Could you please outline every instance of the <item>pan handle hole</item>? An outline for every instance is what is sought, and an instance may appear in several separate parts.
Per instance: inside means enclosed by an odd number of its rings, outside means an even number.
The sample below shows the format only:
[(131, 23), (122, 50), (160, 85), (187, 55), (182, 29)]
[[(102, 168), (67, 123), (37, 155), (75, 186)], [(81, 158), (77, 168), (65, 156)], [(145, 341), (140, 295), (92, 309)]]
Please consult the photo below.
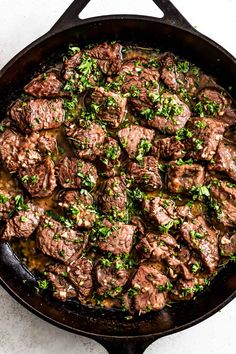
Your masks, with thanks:
[[(163, 12), (160, 10), (152, 0), (147, 0), (135, 2), (135, 7), (133, 0), (114, 1), (108, 0), (91, 0), (88, 4), (82, 11), (79, 15), (79, 19), (85, 19), (98, 16), (123, 14), (142, 15), (150, 16), (160, 18), (164, 16)], [(145, 2), (145, 7), (144, 5)]]

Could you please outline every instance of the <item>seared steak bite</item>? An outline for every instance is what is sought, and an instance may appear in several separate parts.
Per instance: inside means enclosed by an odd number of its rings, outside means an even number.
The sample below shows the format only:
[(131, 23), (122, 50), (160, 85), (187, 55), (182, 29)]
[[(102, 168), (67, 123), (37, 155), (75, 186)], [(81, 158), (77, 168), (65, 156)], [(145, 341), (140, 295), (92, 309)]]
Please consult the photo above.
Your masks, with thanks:
[(127, 196), (126, 187), (125, 183), (122, 178), (117, 176), (118, 177), (112, 177), (108, 179), (105, 181), (103, 186), (102, 191), (99, 197), (99, 201), (101, 208), (102, 211), (107, 214), (113, 214), (113, 216), (124, 216), (125, 210), (126, 212), (127, 202)]
[(64, 110), (62, 106), (63, 101), (60, 99), (53, 100), (41, 99), (31, 99), (28, 101), (24, 102), (20, 100), (17, 100), (10, 110), (10, 114), (11, 118), (18, 127), (23, 133), (30, 133), (34, 131), (39, 131), (43, 129), (50, 129), (60, 127), (63, 121), (64, 117)]
[(171, 278), (176, 278), (177, 275), (179, 275), (186, 279), (191, 279), (192, 276), (189, 270), (185, 264), (185, 262), (188, 260), (182, 261), (178, 258), (178, 253), (179, 246), (176, 241), (174, 237), (167, 233), (165, 234), (157, 234), (153, 232), (148, 232), (139, 242), (136, 247), (137, 250), (143, 258), (149, 259), (155, 262), (161, 262), (164, 266), (168, 265), (168, 273)]
[(191, 115), (190, 110), (186, 104), (179, 99), (177, 95), (172, 95), (168, 93), (164, 93), (158, 97), (153, 110), (145, 110), (141, 111), (141, 115), (144, 117), (143, 121), (143, 125), (156, 128), (162, 132), (165, 132), (170, 134), (174, 134), (179, 129), (184, 127)]
[(130, 158), (141, 157), (150, 150), (151, 146), (151, 142), (154, 137), (155, 133), (152, 129), (148, 129), (140, 126), (132, 125), (130, 126), (122, 129), (118, 132), (118, 136), (120, 140), (121, 143), (127, 152)]
[(152, 310), (160, 310), (164, 307), (166, 303), (167, 293), (165, 289), (168, 279), (165, 275), (155, 268), (151, 266), (147, 265), (141, 265), (138, 270), (131, 282), (132, 288), (128, 292), (129, 295), (133, 297), (134, 306), (135, 310), (142, 314), (148, 312)]
[(21, 166), (24, 167), (39, 162), (41, 159), (40, 153), (35, 150), (35, 142), (32, 143), (28, 137), (24, 138), (21, 134), (15, 132), (7, 128), (0, 137), (0, 154), (1, 158), (9, 171), (10, 172), (16, 172)]
[(61, 81), (59, 80), (54, 72), (50, 72), (48, 73), (40, 74), (24, 87), (24, 90), (26, 93), (38, 98), (49, 98), (60, 97), (63, 85)]
[(97, 171), (95, 166), (88, 162), (76, 158), (70, 157), (72, 158), (65, 157), (61, 162), (59, 166), (58, 176), (61, 186), (65, 188), (73, 188), (71, 189), (83, 188), (91, 190), (95, 187), (98, 178)]
[(192, 279), (188, 280), (179, 279), (175, 284), (174, 289), (172, 289), (170, 296), (171, 299), (177, 301), (184, 301), (192, 299), (194, 296), (195, 292), (194, 288), (197, 282), (196, 279)]
[(77, 290), (78, 292), (78, 300), (82, 300), (86, 298), (90, 295), (93, 285), (92, 276), (92, 272), (93, 266), (92, 261), (87, 258), (83, 257), (75, 259), (66, 267), (67, 271), (69, 280), (70, 280)]
[(167, 177), (168, 179), (168, 188), (171, 193), (185, 193), (191, 190), (192, 187), (196, 186), (200, 186), (204, 184), (204, 179), (205, 175), (204, 171), (204, 167), (198, 164), (190, 164), (192, 165), (187, 164), (179, 165), (175, 163), (177, 162), (172, 161), (169, 165)]
[(225, 173), (232, 179), (236, 182), (236, 145), (232, 143), (226, 142), (221, 141), (218, 146), (216, 153), (213, 159), (212, 164), (209, 165), (209, 169), (212, 170)]
[(185, 154), (184, 148), (184, 144), (180, 141), (176, 140), (176, 139), (173, 135), (172, 137), (168, 137), (164, 138), (157, 137), (153, 140), (153, 144), (151, 150), (151, 154), (157, 158), (168, 158), (173, 159), (182, 158)]
[(121, 91), (128, 97), (128, 101), (131, 107), (135, 112), (139, 112), (145, 108), (149, 108), (153, 106), (153, 97), (158, 94), (159, 89), (159, 85), (158, 83), (160, 74), (157, 68), (153, 67), (149, 64), (148, 60), (141, 58), (135, 58), (127, 61), (123, 63), (119, 72), (118, 81), (121, 80), (122, 82)]
[(66, 134), (68, 139), (72, 144), (75, 150), (76, 155), (80, 158), (86, 160), (92, 161), (102, 154), (103, 149), (103, 145), (105, 141), (106, 137), (106, 132), (97, 124), (93, 123), (87, 127), (81, 128), (83, 127), (78, 127), (73, 124), (66, 130)]
[(228, 101), (225, 96), (221, 93), (215, 88), (203, 88), (198, 95), (198, 98), (200, 102), (200, 105), (198, 102), (195, 108), (199, 108), (196, 110), (201, 111), (203, 115), (214, 116), (223, 116), (224, 114), (225, 107), (228, 105)]
[(97, 218), (96, 212), (93, 206), (93, 197), (86, 191), (84, 190), (80, 192), (74, 191), (65, 191), (60, 197), (58, 205), (63, 208), (68, 215), (73, 219), (78, 227), (89, 229), (92, 228)]
[(145, 234), (145, 236), (139, 242), (136, 246), (137, 251), (141, 254), (143, 258), (149, 259), (150, 258), (154, 261), (159, 261), (165, 259), (170, 256), (174, 249), (178, 246), (176, 241), (173, 236), (167, 233), (162, 235), (163, 234), (158, 234), (153, 232), (149, 232)]
[(41, 221), (36, 234), (39, 247), (42, 251), (44, 253), (65, 263), (70, 262), (72, 257), (79, 257), (81, 254), (88, 241), (86, 234), (73, 230), (64, 226), (60, 223), (49, 217), (44, 217)]
[(213, 157), (215, 153), (219, 143), (222, 139), (226, 127), (225, 123), (218, 120), (214, 120), (210, 118), (192, 118), (187, 127), (187, 129), (190, 131), (188, 140), (186, 139), (185, 145), (188, 156), (193, 157), (194, 159), (210, 161)]
[(119, 263), (113, 262), (112, 264), (108, 266), (100, 264), (97, 266), (96, 271), (96, 278), (98, 285), (99, 283), (99, 289), (98, 287), (97, 291), (99, 295), (107, 294), (113, 296), (117, 295), (119, 293), (123, 290), (122, 287), (127, 283), (129, 276), (129, 272), (125, 269), (121, 267), (118, 267), (115, 265)]
[(31, 195), (33, 197), (46, 197), (51, 196), (53, 192), (56, 187), (56, 179), (55, 174), (54, 163), (49, 158), (39, 164), (32, 166), (19, 170), (19, 177), (23, 185), (26, 189)]
[(206, 224), (206, 222), (202, 216), (198, 216), (193, 219), (183, 223), (180, 228), (183, 237), (186, 242), (197, 252), (198, 252), (208, 270), (212, 273), (216, 270), (219, 261), (218, 244), (218, 237), (216, 232)]
[(116, 255), (120, 255), (120, 254), (124, 253), (128, 254), (131, 250), (133, 241), (134, 232), (137, 226), (131, 225), (127, 225), (122, 222), (118, 222), (112, 223), (105, 219), (101, 227), (98, 231), (97, 238), (98, 236), (98, 245), (101, 250), (104, 251), (110, 252)]
[(13, 237), (20, 238), (27, 238), (31, 236), (38, 226), (40, 221), (41, 216), (43, 215), (44, 211), (43, 209), (35, 205), (29, 203), (29, 204), (25, 206), (25, 210), (18, 211), (11, 219), (7, 220), (7, 222), (0, 237), (3, 241), (10, 241)]
[(159, 197), (153, 197), (155, 198), (145, 199), (143, 203), (143, 209), (145, 214), (156, 224), (160, 226), (163, 226), (169, 223), (173, 223), (177, 216), (175, 212), (175, 205), (174, 201), (170, 199), (166, 199)]
[(73, 285), (69, 282), (67, 277), (66, 266), (61, 264), (55, 264), (48, 267), (47, 277), (48, 281), (52, 284), (53, 288), (53, 296), (62, 301), (66, 301), (68, 299), (77, 297), (77, 292)]
[(102, 74), (109, 75), (114, 75), (119, 70), (121, 63), (121, 45), (117, 43), (109, 45), (106, 42), (94, 47), (94, 48), (83, 51), (79, 51), (71, 57), (64, 62), (64, 78), (67, 80), (73, 80), (74, 86), (81, 92), (90, 87), (95, 86), (102, 80), (103, 76)]
[(236, 227), (236, 186), (226, 181), (214, 180), (211, 184), (210, 190), (210, 194), (212, 198), (211, 206), (213, 214), (216, 218), (217, 222), (219, 222), (228, 227)]
[(15, 197), (14, 193), (5, 191), (6, 190), (0, 189), (0, 221), (8, 219), (9, 215), (14, 210), (15, 204)]
[(88, 55), (97, 60), (99, 66), (102, 72), (107, 75), (112, 75), (116, 74), (119, 69), (120, 69), (122, 57), (121, 51), (122, 47), (119, 43), (109, 44), (105, 42), (99, 45), (98, 45), (91, 49), (85, 51), (89, 54)]
[(118, 128), (123, 121), (126, 114), (126, 103), (127, 99), (123, 97), (119, 94), (109, 91), (105, 91), (104, 87), (96, 87), (87, 94), (85, 98), (87, 109), (95, 112), (97, 118), (102, 120), (104, 122), (109, 126), (113, 128)]
[(220, 240), (220, 252), (222, 256), (231, 256), (235, 254), (236, 254), (236, 234), (234, 234), (230, 236), (228, 235), (224, 235)]
[(45, 135), (40, 136), (38, 133), (34, 133), (28, 136), (24, 136), (9, 129), (6, 129), (0, 136), (0, 156), (9, 172), (17, 172), (19, 168), (26, 168), (30, 166), (38, 163), (42, 161), (42, 156), (45, 156), (56, 151), (57, 147), (56, 139), (53, 137)]
[(144, 159), (139, 162), (130, 162), (127, 166), (127, 168), (131, 176), (135, 183), (139, 184), (140, 186), (149, 191), (155, 190), (161, 188), (162, 184), (161, 178), (159, 174), (158, 161), (152, 156), (145, 156)]

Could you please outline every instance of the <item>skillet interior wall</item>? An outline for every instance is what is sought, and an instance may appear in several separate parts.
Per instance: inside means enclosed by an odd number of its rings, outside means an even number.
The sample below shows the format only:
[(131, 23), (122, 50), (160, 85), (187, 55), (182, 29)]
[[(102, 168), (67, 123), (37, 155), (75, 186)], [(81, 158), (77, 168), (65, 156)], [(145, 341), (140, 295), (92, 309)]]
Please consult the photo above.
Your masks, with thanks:
[[(91, 23), (87, 21), (75, 29), (68, 29), (51, 37), (46, 35), (45, 40), (40, 40), (22, 55), (18, 55), (18, 60), (12, 62), (0, 80), (0, 109), (1, 117), (4, 118), (6, 108), (12, 100), (18, 96), (23, 86), (36, 72), (40, 71), (42, 64), (51, 65), (58, 61), (60, 54), (64, 52), (69, 43), (77, 43), (82, 47), (88, 44), (110, 40), (118, 40), (122, 43), (129, 43), (161, 49), (161, 51), (169, 50), (201, 67), (207, 74), (217, 77), (219, 84), (225, 87), (232, 86), (236, 79), (235, 65), (227, 56), (220, 54), (217, 48), (211, 47), (202, 39), (188, 32), (152, 21), (150, 22), (133, 19), (129, 20), (123, 19), (110, 19), (103, 22)], [(232, 264), (220, 274), (213, 283), (210, 292), (201, 295), (195, 303), (191, 302), (174, 306), (166, 309), (157, 314), (151, 314), (143, 318), (135, 319), (133, 323), (125, 321), (109, 311), (109, 315), (79, 307), (69, 303), (65, 305), (50, 299), (43, 301), (41, 297), (34, 295), (22, 285), (23, 275), (34, 281), (30, 277), (19, 263), (5, 247), (5, 257), (2, 250), (0, 254), (1, 276), (19, 295), (22, 299), (46, 315), (65, 325), (75, 332), (85, 331), (106, 335), (131, 335), (138, 335), (163, 332), (185, 324), (197, 319), (212, 310), (233, 293), (236, 287), (236, 265)], [(236, 90), (233, 86), (232, 95), (236, 100)], [(95, 325), (99, 317), (99, 326)], [(11, 256), (12, 261), (6, 259)], [(18, 275), (21, 271), (22, 278)]]

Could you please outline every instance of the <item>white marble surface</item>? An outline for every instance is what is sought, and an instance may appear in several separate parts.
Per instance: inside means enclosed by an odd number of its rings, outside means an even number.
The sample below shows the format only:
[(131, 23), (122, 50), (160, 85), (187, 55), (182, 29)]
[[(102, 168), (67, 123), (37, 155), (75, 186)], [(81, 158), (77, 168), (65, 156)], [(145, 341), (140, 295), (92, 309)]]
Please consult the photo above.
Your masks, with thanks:
[[(12, 299), (4, 290), (0, 288), (0, 354), (21, 354), (25, 353), (32, 354), (105, 354), (106, 350), (93, 341), (86, 338), (68, 333), (48, 324), (27, 311)], [(68, 6), (72, 0), (0, 0), (0, 68), (20, 50), (25, 46), (44, 33), (50, 28)], [(166, 354), (196, 354), (203, 353), (216, 354), (220, 353), (235, 354), (236, 306), (236, 300), (234, 300), (220, 312), (202, 323), (182, 332), (161, 339), (154, 343), (146, 350), (145, 354), (161, 353)], [(191, 23), (200, 31), (212, 38), (236, 56), (236, 0), (200, 0), (196, 1), (182, 0), (173, 0), (173, 2)], [(80, 17), (88, 17), (98, 15), (116, 13), (127, 13), (151, 15), (159, 16), (160, 11), (156, 10), (151, 0), (92, 0), (90, 4)]]

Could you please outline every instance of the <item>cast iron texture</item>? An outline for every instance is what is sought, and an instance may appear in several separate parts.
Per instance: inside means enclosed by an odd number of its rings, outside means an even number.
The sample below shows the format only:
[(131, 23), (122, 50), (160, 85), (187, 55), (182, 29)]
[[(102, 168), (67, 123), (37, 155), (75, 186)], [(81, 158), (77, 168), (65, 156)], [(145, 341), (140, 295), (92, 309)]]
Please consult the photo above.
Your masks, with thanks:
[[(163, 51), (169, 50), (200, 66), (207, 74), (217, 77), (219, 83), (225, 87), (232, 86), (232, 97), (236, 100), (236, 60), (225, 50), (213, 41), (199, 33), (192, 27), (168, 0), (154, 0), (166, 15), (161, 19), (144, 16), (124, 15), (98, 17), (81, 21), (77, 17), (89, 0), (75, 0), (49, 32), (31, 44), (12, 59), (3, 69), (0, 74), (0, 113), (3, 118), (11, 101), (17, 98), (23, 87), (35, 73), (40, 71), (43, 65), (49, 66), (60, 60), (69, 43), (77, 43), (81, 47), (91, 43), (102, 42), (106, 40), (117, 40), (123, 43), (130, 43), (158, 48)], [(197, 301), (178, 304), (156, 313), (138, 317), (131, 321), (125, 320), (123, 314), (118, 311), (104, 311), (81, 306), (73, 301), (63, 304), (47, 296), (41, 297), (32, 290), (36, 284), (34, 278), (12, 252), (7, 244), (1, 243), (0, 248), (0, 281), (3, 287), (19, 302), (38, 316), (63, 329), (95, 339), (107, 348), (110, 354), (138, 354), (143, 352), (147, 346), (160, 337), (176, 332), (191, 326), (203, 320), (213, 314), (224, 306), (236, 296), (236, 264), (231, 264), (221, 271), (208, 291), (199, 296)]]

